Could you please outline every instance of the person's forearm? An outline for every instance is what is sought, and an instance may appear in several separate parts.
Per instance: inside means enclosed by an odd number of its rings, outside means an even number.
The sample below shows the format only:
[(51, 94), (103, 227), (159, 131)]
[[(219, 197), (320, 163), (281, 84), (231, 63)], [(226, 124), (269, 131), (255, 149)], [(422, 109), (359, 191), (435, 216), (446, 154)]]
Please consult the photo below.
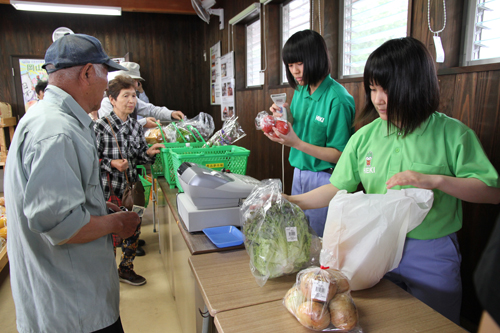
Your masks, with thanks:
[(495, 321), (489, 314), (487, 311), (483, 311), (483, 314), (480, 323), (478, 331), (478, 333), (500, 333), (500, 327)]
[(90, 221), (66, 242), (68, 244), (87, 243), (114, 232), (118, 230), (117, 226), (118, 220), (111, 213), (110, 215), (100, 216), (91, 216)]
[(318, 159), (328, 162), (333, 163), (337, 163), (341, 155), (340, 151), (334, 148), (328, 147), (321, 147), (312, 145), (301, 140), (295, 148), (301, 151)]
[(302, 194), (289, 196), (285, 196), (287, 200), (293, 203), (298, 205), (302, 210), (311, 209), (315, 209), (320, 208), (327, 207), (332, 199), (336, 194), (338, 190), (335, 186), (331, 184), (327, 184), (313, 190), (309, 192)]
[(480, 180), (475, 178), (457, 178), (448, 176), (436, 175), (437, 179), (437, 189), (464, 201), (475, 203), (487, 203), (496, 204), (500, 203), (500, 188), (496, 188), (488, 186)]
[(141, 100), (138, 99), (137, 108), (137, 113), (142, 116), (145, 117), (152, 117), (156, 119), (158, 119), (162, 121), (168, 121), (172, 120), (171, 115), (173, 111), (170, 110), (166, 107), (162, 107), (156, 106), (150, 103), (146, 103)]

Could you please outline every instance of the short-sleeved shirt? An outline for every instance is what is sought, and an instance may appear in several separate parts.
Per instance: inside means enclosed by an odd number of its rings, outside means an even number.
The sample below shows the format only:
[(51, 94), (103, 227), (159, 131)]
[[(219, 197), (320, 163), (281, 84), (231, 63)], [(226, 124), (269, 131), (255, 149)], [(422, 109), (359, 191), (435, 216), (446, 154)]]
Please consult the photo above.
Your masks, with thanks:
[[(462, 178), (477, 178), (492, 187), (500, 187), (498, 174), (486, 155), (479, 140), (473, 131), (462, 123), (441, 113), (435, 112), (413, 132), (404, 137), (394, 127), (387, 133), (387, 122), (379, 118), (358, 130), (352, 137), (345, 149), (330, 179), (331, 183), (336, 187), (351, 192), (355, 191), (361, 181), (367, 194), (383, 194), (387, 192), (386, 181), (399, 172), (411, 170), (425, 174), (443, 175)], [(448, 235), (459, 230), (462, 225), (462, 217), (461, 200), (438, 190), (434, 190), (434, 205), (420, 226), (411, 231), (407, 236), (416, 239), (434, 239)], [(397, 186), (392, 189), (408, 188), (413, 186)]]
[(9, 216), (9, 239), (7, 243), (9, 256), (12, 293), (16, 308), (17, 327), (19, 332), (92, 332), (113, 324), (119, 318), (119, 283), (111, 235), (104, 236), (90, 242), (81, 244), (64, 244), (90, 221), (91, 215), (98, 216), (106, 215), (106, 205), (99, 176), (100, 170), (91, 119), (70, 95), (55, 86), (49, 85), (46, 90), (44, 99), (38, 103), (20, 120), (11, 144), (5, 171), (5, 189), (6, 205)]
[[(347, 91), (344, 87), (334, 80), (333, 80), (329, 74), (311, 96), (308, 91), (308, 86), (299, 86), (297, 91), (295, 91), (290, 107), (293, 118), (293, 129), (301, 140), (315, 146), (334, 148), (342, 152), (354, 131), (353, 124), (355, 109), (354, 99)], [(335, 164), (320, 160), (292, 147), (289, 156), (289, 161), (292, 166), (301, 170), (317, 171), (321, 171), (335, 167)]]

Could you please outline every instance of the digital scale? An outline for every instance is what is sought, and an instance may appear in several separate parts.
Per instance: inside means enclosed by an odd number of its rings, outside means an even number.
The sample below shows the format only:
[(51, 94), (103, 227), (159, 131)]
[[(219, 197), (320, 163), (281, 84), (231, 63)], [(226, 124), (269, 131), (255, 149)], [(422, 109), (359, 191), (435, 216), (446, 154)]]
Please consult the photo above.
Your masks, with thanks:
[(177, 169), (179, 181), (184, 192), (177, 195), (177, 202), (178, 212), (189, 232), (201, 231), (206, 228), (231, 225), (240, 226), (240, 204), (260, 182), (254, 178), (248, 176), (230, 173), (220, 172), (198, 164), (189, 162), (185, 162)]

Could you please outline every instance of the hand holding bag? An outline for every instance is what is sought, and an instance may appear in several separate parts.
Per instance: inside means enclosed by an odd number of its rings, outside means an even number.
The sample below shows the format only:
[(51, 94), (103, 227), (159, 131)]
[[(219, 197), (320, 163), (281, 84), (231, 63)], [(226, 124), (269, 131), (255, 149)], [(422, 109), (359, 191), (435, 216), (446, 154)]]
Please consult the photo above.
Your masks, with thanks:
[(351, 290), (359, 290), (369, 288), (377, 284), (385, 274), (399, 265), (402, 257), (406, 234), (421, 224), (432, 206), (434, 197), (431, 190), (410, 188), (401, 190), (387, 190), (387, 194), (366, 194), (362, 192), (348, 193), (344, 190), (339, 191), (331, 201), (329, 207), (324, 231), (322, 255), (328, 254), (328, 258), (319, 257), (323, 265), (342, 271), (350, 280)]
[[(124, 172), (126, 179), (126, 185), (121, 200), (121, 206), (125, 207), (128, 211), (132, 211), (134, 205), (137, 205), (143, 207), (145, 206), (145, 190), (140, 180), (132, 183), (128, 180), (127, 171)], [(123, 160), (123, 155), (122, 155), (118, 141), (116, 135), (108, 118), (106, 116), (106, 120), (107, 120), (117, 144), (118, 150)], [(111, 183), (110, 186), (111, 189)]]

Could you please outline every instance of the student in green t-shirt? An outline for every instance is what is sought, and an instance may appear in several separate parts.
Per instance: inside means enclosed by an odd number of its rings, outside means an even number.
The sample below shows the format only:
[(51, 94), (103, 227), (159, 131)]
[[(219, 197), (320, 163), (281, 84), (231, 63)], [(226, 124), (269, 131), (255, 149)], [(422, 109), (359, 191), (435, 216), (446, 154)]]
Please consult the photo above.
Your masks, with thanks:
[(455, 233), (462, 227), (462, 214), (461, 201), (498, 204), (500, 200), (500, 185), (498, 173), (488, 159), (475, 133), (461, 122), (435, 111), (439, 105), (439, 87), (433, 58), (421, 42), (411, 37), (389, 40), (373, 52), (368, 59), (364, 71), (366, 104), (360, 115), (361, 121), (374, 116), (378, 118), (360, 129), (351, 137), (330, 179), (331, 183), (305, 194), (287, 197), (303, 209), (307, 209), (327, 206), (338, 190), (355, 191), (360, 181), (367, 194), (383, 194), (389, 189), (399, 189), (411, 187), (430, 189), (435, 193), (433, 206), (421, 225), (407, 234), (402, 260), (397, 268), (386, 274), (388, 278), (454, 322), (459, 323), (462, 290), (460, 272), (461, 257)]
[[(344, 87), (331, 78), (330, 73), (331, 68), (328, 52), (325, 41), (317, 32), (310, 30), (304, 30), (296, 33), (289, 38), (283, 49), (283, 60), (290, 86), (295, 89), (290, 108), (292, 119), (288, 118), (290, 131), (286, 136), (275, 129), (275, 136), (266, 134), (270, 140), (291, 147), (289, 161), (294, 168), (292, 194), (299, 194), (307, 192), (329, 183), (330, 176), (341, 154), (354, 131), (353, 124), (355, 112), (354, 100)], [(319, 236), (322, 236), (328, 208), (321, 208), (305, 211), (311, 226)], [(270, 109), (276, 117), (280, 117), (279, 107), (274, 103)]]

